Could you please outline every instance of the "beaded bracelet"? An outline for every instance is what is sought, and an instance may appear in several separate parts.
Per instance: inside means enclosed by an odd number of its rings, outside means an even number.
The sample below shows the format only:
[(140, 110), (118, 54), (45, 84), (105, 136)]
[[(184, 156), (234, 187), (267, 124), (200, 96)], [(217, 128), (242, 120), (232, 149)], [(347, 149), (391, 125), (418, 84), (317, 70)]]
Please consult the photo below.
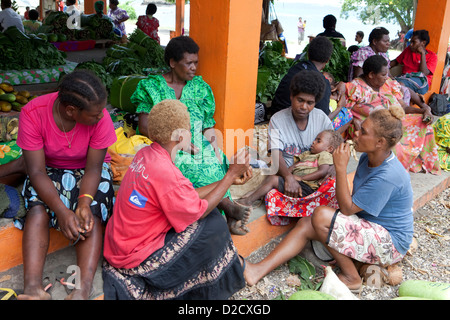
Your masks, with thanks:
[(92, 196), (89, 194), (83, 194), (79, 196), (78, 199), (83, 197), (87, 197), (91, 199), (93, 202), (94, 200), (93, 196)]

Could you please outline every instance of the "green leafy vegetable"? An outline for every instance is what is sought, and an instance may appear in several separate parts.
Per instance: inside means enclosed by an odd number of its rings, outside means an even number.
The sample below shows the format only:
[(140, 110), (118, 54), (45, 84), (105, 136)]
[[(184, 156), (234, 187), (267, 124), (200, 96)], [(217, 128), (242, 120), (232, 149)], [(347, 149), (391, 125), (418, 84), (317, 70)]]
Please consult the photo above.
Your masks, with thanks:
[(314, 266), (306, 259), (300, 256), (293, 257), (288, 263), (289, 267), (289, 272), (297, 274), (304, 280), (301, 283), (301, 290), (316, 290), (321, 286), (322, 281), (317, 283), (315, 279), (316, 275), (316, 271)]

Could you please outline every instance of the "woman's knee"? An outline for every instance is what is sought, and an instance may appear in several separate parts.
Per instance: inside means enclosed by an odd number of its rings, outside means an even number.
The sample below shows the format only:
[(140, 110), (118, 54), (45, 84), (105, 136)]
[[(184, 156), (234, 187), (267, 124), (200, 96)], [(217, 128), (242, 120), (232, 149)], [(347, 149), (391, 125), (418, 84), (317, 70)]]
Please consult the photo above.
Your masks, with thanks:
[(336, 210), (330, 207), (326, 206), (318, 206), (314, 211), (311, 217), (312, 217), (312, 222), (311, 220), (312, 225), (316, 228), (321, 227), (329, 227), (331, 223), (333, 217)]

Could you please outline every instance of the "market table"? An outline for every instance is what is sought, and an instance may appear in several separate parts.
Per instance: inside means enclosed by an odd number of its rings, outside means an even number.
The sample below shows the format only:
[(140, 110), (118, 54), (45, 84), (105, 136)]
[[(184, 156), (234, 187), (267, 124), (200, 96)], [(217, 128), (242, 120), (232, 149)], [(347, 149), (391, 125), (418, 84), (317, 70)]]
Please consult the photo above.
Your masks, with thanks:
[(66, 52), (71, 51), (80, 51), (92, 49), (94, 48), (96, 44), (96, 40), (85, 40), (81, 41), (73, 41), (55, 42), (51, 42), (58, 50)]
[(0, 83), (7, 82), (13, 85), (32, 84), (46, 83), (57, 82), (59, 79), (62, 72), (66, 74), (72, 72), (79, 63), (71, 61), (66, 60), (66, 65), (55, 66), (47, 68), (39, 69), (8, 70), (0, 70)]

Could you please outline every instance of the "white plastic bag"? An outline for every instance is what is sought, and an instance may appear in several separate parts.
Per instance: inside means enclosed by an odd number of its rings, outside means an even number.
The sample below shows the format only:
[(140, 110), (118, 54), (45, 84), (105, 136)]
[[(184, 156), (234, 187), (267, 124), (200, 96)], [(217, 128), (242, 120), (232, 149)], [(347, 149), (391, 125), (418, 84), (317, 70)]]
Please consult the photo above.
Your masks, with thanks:
[(338, 300), (359, 300), (341, 280), (340, 280), (329, 265), (325, 269), (325, 273), (326, 275), (324, 279), (323, 283), (319, 291), (326, 293), (334, 297)]

